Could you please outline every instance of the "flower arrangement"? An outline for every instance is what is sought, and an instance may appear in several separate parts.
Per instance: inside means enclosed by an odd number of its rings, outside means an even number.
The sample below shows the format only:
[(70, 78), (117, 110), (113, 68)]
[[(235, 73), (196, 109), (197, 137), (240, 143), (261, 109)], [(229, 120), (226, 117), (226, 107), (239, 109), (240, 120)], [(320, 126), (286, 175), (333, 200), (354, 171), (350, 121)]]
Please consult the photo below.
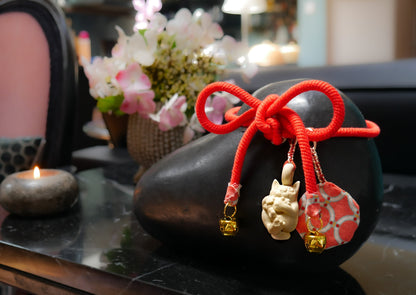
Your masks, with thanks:
[[(246, 47), (229, 36), (225, 36), (219, 24), (213, 22), (209, 14), (201, 10), (197, 10), (193, 14), (187, 9), (182, 9), (177, 12), (174, 18), (168, 21), (165, 16), (158, 12), (161, 8), (161, 0), (134, 0), (133, 3), (137, 11), (135, 30), (132, 36), (127, 36), (121, 28), (115, 27), (119, 35), (116, 45), (112, 48), (111, 57), (96, 57), (91, 64), (84, 64), (85, 72), (89, 81), (90, 93), (97, 101), (97, 106), (101, 112), (110, 112), (117, 115), (138, 113), (142, 117), (149, 118), (157, 122), (160, 130), (164, 131), (169, 130), (177, 126), (187, 126), (192, 138), (194, 131), (201, 132), (204, 130), (199, 124), (194, 112), (194, 106), (199, 92), (208, 84), (216, 80), (224, 71), (229, 64), (234, 63), (238, 64), (238, 59), (245, 54)], [(207, 114), (215, 123), (222, 119), (223, 114), (234, 102), (230, 96), (218, 94), (207, 102)], [(242, 65), (246, 67), (247, 73), (253, 69), (243, 61)]]

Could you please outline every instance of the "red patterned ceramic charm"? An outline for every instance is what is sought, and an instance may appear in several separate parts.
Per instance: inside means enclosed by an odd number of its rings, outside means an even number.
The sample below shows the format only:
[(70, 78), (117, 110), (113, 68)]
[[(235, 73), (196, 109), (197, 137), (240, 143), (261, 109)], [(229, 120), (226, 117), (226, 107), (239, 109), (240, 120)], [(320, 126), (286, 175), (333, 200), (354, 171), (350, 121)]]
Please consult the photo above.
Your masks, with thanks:
[(318, 231), (325, 234), (327, 239), (326, 249), (347, 243), (352, 239), (355, 231), (358, 227), (360, 220), (360, 215), (359, 206), (349, 193), (343, 190), (333, 183), (329, 182), (324, 182), (317, 185), (318, 190), (314, 193), (305, 193), (301, 198), (299, 202), (299, 218), (297, 228), (296, 228), (302, 239), (308, 231), (307, 221), (310, 216), (310, 222), (313, 227), (317, 229), (322, 228)]

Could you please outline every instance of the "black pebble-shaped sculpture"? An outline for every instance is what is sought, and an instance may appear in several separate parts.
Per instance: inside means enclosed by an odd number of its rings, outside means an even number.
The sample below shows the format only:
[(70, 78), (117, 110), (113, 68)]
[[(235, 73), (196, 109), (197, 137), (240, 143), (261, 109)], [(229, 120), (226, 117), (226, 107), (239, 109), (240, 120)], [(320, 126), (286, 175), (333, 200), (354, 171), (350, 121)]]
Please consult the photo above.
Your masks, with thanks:
[[(142, 177), (136, 186), (134, 198), (134, 212), (144, 229), (153, 236), (171, 246), (186, 247), (195, 251), (203, 251), (225, 257), (239, 257), (241, 261), (252, 258), (261, 265), (267, 262), (277, 266), (303, 267), (310, 270), (320, 270), (339, 265), (353, 255), (368, 238), (376, 224), (382, 200), (382, 173), (379, 157), (374, 141), (367, 138), (349, 138), (337, 137), (318, 143), (317, 150), (322, 168), (327, 180), (336, 184), (351, 194), (360, 206), (361, 214), (360, 225), (349, 243), (326, 250), (321, 254), (310, 253), (306, 251), (302, 238), (294, 230), (289, 240), (279, 241), (271, 238), (261, 220), (262, 200), (269, 192), (274, 179), (280, 180), (283, 164), (286, 160), (289, 147), (287, 142), (277, 146), (265, 139), (262, 133), (258, 132), (250, 144), (244, 162), (241, 178), (242, 185), (238, 207), (239, 233), (234, 237), (223, 237), (219, 230), (219, 220), (222, 216), (224, 205), (223, 201), (232, 169), (235, 152), (245, 129), (242, 127), (226, 135), (208, 134), (168, 155), (149, 169)], [(331, 120), (333, 112), (331, 103), (325, 95), (316, 91), (310, 91), (298, 95), (286, 105), (297, 112), (302, 119), (306, 127), (326, 127)], [(343, 127), (366, 127), (364, 117), (350, 99), (341, 93), (345, 107), (345, 116)], [(301, 80), (290, 80), (270, 84), (256, 91), (253, 96), (262, 100), (269, 94), (281, 94)], [(305, 191), (304, 180), (300, 154), (296, 151), (294, 159), (297, 167), (293, 181), (301, 180), (299, 199)], [(243, 106), (241, 112), (248, 108)]]

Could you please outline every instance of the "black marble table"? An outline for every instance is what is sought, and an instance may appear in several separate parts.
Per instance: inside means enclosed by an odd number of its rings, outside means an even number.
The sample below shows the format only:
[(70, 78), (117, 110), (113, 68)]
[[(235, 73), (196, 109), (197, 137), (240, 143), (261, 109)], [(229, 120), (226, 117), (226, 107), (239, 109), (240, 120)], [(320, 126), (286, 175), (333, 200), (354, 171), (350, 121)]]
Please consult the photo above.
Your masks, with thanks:
[(80, 188), (80, 203), (69, 212), (57, 217), (27, 219), (10, 215), (5, 210), (0, 210), (1, 229), (0, 234), (0, 281), (39, 294), (200, 294), (204, 295), (221, 294), (369, 294), (416, 294), (416, 177), (391, 175), (385, 175), (385, 197), (379, 223), (373, 235), (354, 256), (339, 267), (330, 271), (315, 273), (285, 272), (279, 269), (254, 269), (249, 265), (216, 259), (207, 253), (187, 253), (163, 245), (143, 231), (132, 213), (132, 198), (134, 189), (132, 178), (137, 168), (134, 163), (82, 171), (77, 176)]

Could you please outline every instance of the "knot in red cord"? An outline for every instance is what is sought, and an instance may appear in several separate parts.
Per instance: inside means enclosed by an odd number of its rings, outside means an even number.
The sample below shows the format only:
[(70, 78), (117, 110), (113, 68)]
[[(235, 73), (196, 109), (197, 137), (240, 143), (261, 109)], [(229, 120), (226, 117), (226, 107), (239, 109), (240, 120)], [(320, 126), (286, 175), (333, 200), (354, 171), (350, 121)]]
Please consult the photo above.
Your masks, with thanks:
[(267, 110), (270, 106), (273, 101), (280, 98), (276, 95), (269, 95), (261, 102), (256, 111), (255, 117), (254, 121), (257, 127), (257, 129), (261, 131), (264, 135), (266, 139), (270, 140), (273, 144), (278, 145), (284, 141), (282, 137), (282, 127), (277, 117), (277, 113), (273, 114), (268, 117), (266, 116)]
[(292, 114), (290, 109), (286, 107), (281, 103), (278, 105), (279, 107), (272, 110), (271, 107), (279, 102), (282, 98), (275, 94), (271, 94), (262, 101), (257, 108), (255, 116), (254, 121), (258, 130), (259, 130), (264, 134), (265, 138), (271, 141), (275, 145), (279, 145), (283, 143), (286, 138), (292, 138), (296, 137), (294, 131), (287, 115)]
[(265, 122), (266, 126), (268, 126), (267, 130), (262, 130), (261, 126), (257, 125), (258, 129), (262, 131), (264, 133), (265, 138), (269, 140), (275, 145), (280, 145), (283, 141), (281, 129), (281, 125), (277, 119), (275, 118), (267, 118)]
[[(305, 129), (302, 121), (296, 112), (286, 106), (288, 102), (300, 94), (312, 90), (321, 92), (327, 96), (331, 101), (333, 106), (333, 117), (330, 123), (325, 127), (312, 130), (306, 130), (308, 138), (312, 141), (322, 141), (334, 136), (336, 132), (340, 129), (343, 122), (345, 113), (343, 101), (337, 90), (332, 86), (324, 81), (312, 80), (308, 80), (299, 83), (293, 86), (280, 96), (276, 94), (270, 94), (262, 101), (256, 98), (237, 86), (226, 82), (217, 82), (210, 84), (204, 89), (201, 92), (196, 103), (196, 113), (203, 128), (210, 132), (218, 134), (225, 134), (233, 131), (238, 128), (243, 126), (248, 127), (254, 122), (258, 130), (264, 133), (265, 137), (277, 145), (282, 143), (285, 138), (295, 138), (300, 129)], [(225, 91), (237, 97), (252, 108), (237, 116), (240, 107), (231, 108), (225, 115), (225, 119), (229, 122), (222, 125), (216, 125), (209, 120), (205, 112), (205, 103), (209, 96), (218, 91)]]

